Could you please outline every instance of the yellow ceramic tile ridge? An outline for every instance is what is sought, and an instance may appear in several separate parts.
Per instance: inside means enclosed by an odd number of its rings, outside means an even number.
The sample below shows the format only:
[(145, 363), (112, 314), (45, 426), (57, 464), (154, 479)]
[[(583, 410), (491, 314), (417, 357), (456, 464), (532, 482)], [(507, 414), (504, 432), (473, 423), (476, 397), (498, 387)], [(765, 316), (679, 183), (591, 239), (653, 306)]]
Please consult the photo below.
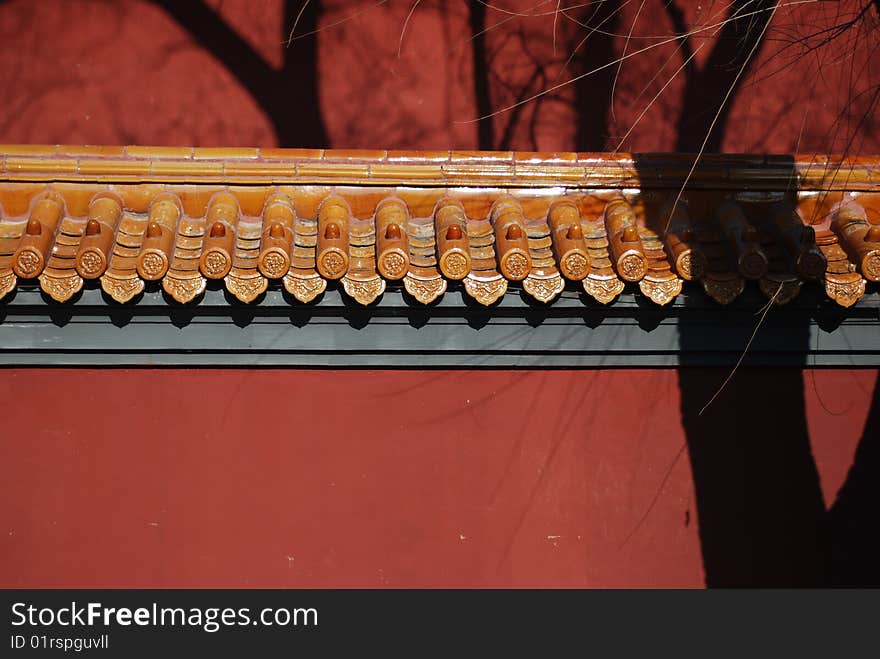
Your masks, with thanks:
[(695, 167), (693, 154), (660, 154), (480, 151), (407, 151), (233, 147), (104, 146), (98, 145), (0, 145), (0, 181), (24, 181), (161, 183), (168, 182), (256, 184), (270, 183), (339, 185), (460, 186), (542, 187), (560, 185), (575, 188), (618, 188), (635, 186), (671, 188), (685, 184), (694, 189), (771, 190), (875, 191), (880, 189), (880, 156), (857, 158), (820, 154), (776, 155), (746, 154), (708, 154)]

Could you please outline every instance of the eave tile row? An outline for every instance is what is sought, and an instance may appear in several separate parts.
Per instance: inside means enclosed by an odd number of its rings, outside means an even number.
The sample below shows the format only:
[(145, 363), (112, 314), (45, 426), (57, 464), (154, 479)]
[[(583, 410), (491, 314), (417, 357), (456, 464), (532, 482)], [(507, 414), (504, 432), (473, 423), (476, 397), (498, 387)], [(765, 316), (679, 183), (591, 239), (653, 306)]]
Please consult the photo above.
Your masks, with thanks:
[(0, 183), (0, 300), (12, 292), (20, 281), (35, 281), (57, 303), (73, 299), (88, 280), (97, 280), (109, 298), (120, 304), (134, 301), (149, 282), (158, 282), (170, 298), (183, 305), (198, 300), (210, 279), (222, 281), (229, 293), (244, 304), (257, 300), (275, 281), (301, 304), (316, 301), (331, 281), (337, 281), (348, 296), (364, 305), (376, 303), (388, 286), (402, 286), (418, 303), (431, 304), (446, 292), (450, 282), (460, 282), (467, 294), (482, 305), (493, 305), (512, 287), (519, 287), (538, 302), (551, 303), (564, 289), (578, 287), (599, 303), (610, 304), (630, 282), (655, 304), (667, 305), (687, 286), (699, 286), (720, 304), (730, 304), (752, 281), (772, 303), (783, 305), (796, 297), (805, 284), (820, 286), (839, 306), (850, 307), (865, 293), (866, 282), (880, 282), (880, 197), (875, 193), (838, 193), (726, 191), (676, 191), (648, 189), (590, 189), (565, 187), (505, 188), (327, 185), (236, 185), (130, 184), (7, 181)]

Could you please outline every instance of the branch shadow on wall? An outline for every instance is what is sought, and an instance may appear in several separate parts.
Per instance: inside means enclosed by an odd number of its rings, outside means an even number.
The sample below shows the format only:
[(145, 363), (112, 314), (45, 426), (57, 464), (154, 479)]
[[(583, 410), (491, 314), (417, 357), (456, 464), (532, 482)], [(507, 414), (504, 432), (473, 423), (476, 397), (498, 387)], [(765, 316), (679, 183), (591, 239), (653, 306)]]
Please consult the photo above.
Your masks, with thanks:
[(201, 1), (153, 0), (155, 4), (161, 7), (207, 51), (221, 62), (262, 108), (273, 125), (279, 147), (327, 148), (331, 146), (321, 110), (318, 80), (318, 36), (316, 32), (322, 9), (320, 0), (311, 0), (305, 4), (300, 0), (285, 0), (281, 33), (272, 37), (287, 41), (291, 37), (287, 32), (296, 23), (297, 36), (285, 46), (282, 66), (276, 70), (216, 12)]

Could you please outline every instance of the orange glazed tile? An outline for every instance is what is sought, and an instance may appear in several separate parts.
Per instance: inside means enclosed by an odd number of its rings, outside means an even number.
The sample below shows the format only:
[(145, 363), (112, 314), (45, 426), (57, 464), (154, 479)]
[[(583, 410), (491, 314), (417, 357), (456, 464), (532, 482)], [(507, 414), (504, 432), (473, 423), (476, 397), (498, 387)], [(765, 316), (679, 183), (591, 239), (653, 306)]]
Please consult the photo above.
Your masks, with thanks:
[[(590, 165), (602, 164), (607, 165), (612, 165), (620, 163), (629, 164), (633, 161), (631, 154), (625, 153), (610, 154), (598, 152), (579, 152), (575, 154), (578, 163)], [(648, 162), (656, 159), (651, 156), (646, 156), (641, 160)]]
[(206, 186), (188, 186), (174, 189), (181, 203), (185, 214), (193, 218), (204, 216), (211, 197), (223, 189), (212, 187), (205, 189)]
[(224, 163), (224, 172), (227, 177), (247, 177), (278, 178), (291, 177), (295, 176), (296, 166), (293, 162), (228, 161)]
[(441, 164), (430, 165), (426, 164), (401, 165), (399, 164), (380, 164), (370, 164), (371, 178), (388, 178), (398, 180), (442, 180), (443, 176), (443, 168)]
[(237, 147), (230, 148), (220, 147), (198, 147), (194, 149), (193, 156), (195, 160), (208, 159), (256, 159), (259, 155), (259, 149), (255, 148)]
[(28, 211), (32, 198), (45, 190), (45, 184), (41, 183), (17, 183), (13, 184), (0, 185), (0, 205), (6, 213), (6, 217), (16, 217), (24, 214)]
[(91, 184), (73, 183), (55, 183), (52, 188), (64, 197), (66, 211), (67, 215), (77, 217), (86, 215), (88, 210), (88, 206), (95, 194), (106, 191), (106, 186), (90, 183)]
[(172, 161), (154, 160), (151, 164), (151, 173), (155, 176), (176, 176), (205, 177), (221, 177), (224, 171), (223, 167), (224, 163), (220, 161)]
[(402, 150), (396, 151), (389, 151), (387, 157), (388, 162), (446, 162), (450, 160), (450, 151), (424, 151)]
[(263, 159), (288, 160), (321, 160), (324, 155), (324, 149), (318, 149), (282, 148), (263, 148), (259, 150), (259, 157)]
[(76, 145), (57, 145), (57, 155), (76, 156), (113, 157), (124, 157), (125, 153), (125, 147), (119, 146)]
[(532, 181), (537, 180), (559, 180), (572, 181), (584, 179), (586, 175), (586, 169), (582, 166), (554, 166), (522, 164), (518, 163), (515, 167), (515, 177), (525, 179)]
[(191, 159), (193, 154), (193, 147), (166, 147), (144, 146), (126, 146), (126, 152), (128, 156), (136, 158), (164, 158)]
[(79, 159), (78, 170), (80, 174), (85, 175), (123, 176), (130, 175), (146, 175), (150, 173), (150, 161), (144, 160), (103, 160)]
[(843, 173), (838, 174), (836, 177), (835, 183), (839, 185), (841, 184), (845, 187), (854, 184), (861, 184), (870, 182), (873, 178), (873, 171), (864, 167), (856, 166), (851, 169), (845, 169)]
[(477, 162), (496, 163), (513, 161), (513, 151), (451, 151), (450, 158), (453, 163), (464, 162), (472, 163)]
[(128, 185), (123, 187), (119, 191), (124, 201), (124, 207), (128, 210), (138, 213), (143, 213), (147, 211), (154, 197), (162, 191), (163, 186), (156, 184), (142, 184), (138, 185)]
[[(797, 154), (794, 158), (795, 163), (799, 166), (822, 167), (826, 166), (829, 161), (829, 156), (821, 154), (808, 154)], [(766, 162), (771, 163), (779, 159), (784, 159), (788, 162), (790, 162), (792, 156), (766, 156)]]
[(334, 149), (325, 151), (324, 156), (325, 161), (383, 161), (387, 156), (387, 151), (383, 150), (344, 150)]
[(245, 215), (257, 216), (262, 215), (263, 209), (267, 198), (273, 192), (269, 188), (262, 186), (230, 186), (228, 189), (238, 200), (242, 214)]
[(6, 170), (11, 173), (33, 172), (46, 173), (76, 173), (77, 169), (77, 161), (74, 159), (63, 159), (31, 157), (10, 157), (6, 159)]
[(546, 162), (551, 163), (568, 162), (577, 163), (577, 154), (570, 152), (529, 152), (521, 151), (514, 153), (514, 160), (518, 163), (538, 164)]
[(51, 156), (56, 154), (56, 147), (53, 145), (0, 145), (0, 154), (20, 156)]
[(326, 178), (333, 177), (356, 178), (366, 178), (369, 174), (369, 166), (365, 164), (353, 164), (335, 163), (331, 164), (317, 163), (297, 163), (297, 175), (300, 177), (317, 177)]
[(445, 175), (450, 178), (471, 178), (483, 180), (511, 179), (515, 174), (513, 164), (479, 164), (451, 163), (442, 165)]

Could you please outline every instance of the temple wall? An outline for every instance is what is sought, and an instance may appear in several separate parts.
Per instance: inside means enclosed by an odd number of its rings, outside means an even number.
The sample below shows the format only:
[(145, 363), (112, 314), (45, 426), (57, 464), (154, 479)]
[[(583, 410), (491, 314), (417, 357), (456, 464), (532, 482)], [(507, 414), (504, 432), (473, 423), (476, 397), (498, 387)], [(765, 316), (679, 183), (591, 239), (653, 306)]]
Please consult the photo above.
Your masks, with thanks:
[[(8, 369), (0, 379), (4, 409), (0, 487), (3, 556), (0, 584), (21, 587), (501, 587), (511, 586), (702, 587), (699, 504), (680, 412), (678, 376), (674, 370), (430, 371)], [(765, 458), (776, 472), (762, 473), (760, 457), (747, 452), (753, 440), (737, 432), (742, 449), (731, 452), (724, 427), (705, 439), (727, 465), (723, 472), (701, 476), (742, 483), (725, 504), (709, 501), (705, 515), (728, 516), (728, 528), (736, 528), (718, 561), (743, 565), (771, 561), (795, 538), (806, 544), (804, 514), (816, 494), (829, 506), (845, 478), (868, 411), (876, 371), (815, 370), (804, 376), (809, 443), (801, 447), (816, 464), (818, 483), (795, 451), (776, 461), (772, 443), (789, 445), (798, 438), (764, 415)], [(778, 401), (772, 369), (744, 369), (712, 405), (728, 428), (746, 430), (763, 411), (738, 408), (737, 397), (747, 387)], [(817, 546), (797, 546), (776, 578), (797, 581), (811, 568), (796, 559), (819, 550)], [(705, 382), (720, 385), (724, 371), (705, 370)], [(781, 515), (780, 498), (793, 504)], [(748, 526), (737, 512), (755, 516)]]
[[(0, 371), (0, 587), (342, 587), (567, 586), (634, 587), (819, 583), (833, 545), (827, 513), (845, 480), (872, 408), (877, 416), (876, 370), (741, 369), (703, 415), (697, 414), (729, 374), (727, 369), (644, 370), (440, 371), (9, 368)], [(312, 55), (298, 40), (289, 57), (281, 43), (284, 2), (211, 2), (233, 31), (207, 30), (199, 39), (151, 2), (39, 2), (12, 0), (0, 4), (0, 76), (4, 81), (0, 143), (300, 146), (324, 133), (324, 145), (345, 148), (476, 148), (478, 143), (465, 3), (444, 14), (428, 6), (402, 31), (409, 3), (394, 3), (329, 29), (351, 12), (351, 2), (326, 2), (316, 25), (327, 28)], [(736, 95), (722, 146), (726, 151), (880, 153), (880, 131), (864, 126), (864, 95), (840, 89), (876, 79), (876, 65), (858, 44), (846, 44), (854, 58), (829, 57), (820, 74), (805, 65), (773, 73), (770, 57), (781, 41), (760, 54), (764, 75)], [(574, 93), (564, 92), (530, 125), (528, 111), (504, 148), (587, 151), (574, 132), (580, 109)], [(677, 81), (636, 126), (623, 148), (632, 151), (677, 150), (681, 86)], [(621, 138), (662, 83), (643, 92), (640, 82), (654, 73), (635, 63), (622, 68), (613, 134)], [(315, 64), (319, 103), (278, 74), (286, 64)], [(523, 51), (492, 32), (489, 43), (496, 74), (513, 71)], [(522, 38), (547, 56), (556, 41), (552, 17), (533, 24)], [(671, 30), (665, 15), (648, 3), (639, 31)], [(785, 13), (787, 25), (813, 25), (836, 3), (819, 3), (806, 20)], [(614, 29), (627, 32), (637, 3), (632, 3)], [(555, 80), (564, 58), (549, 61), (545, 80)], [(243, 67), (244, 78), (223, 64), (224, 52)], [(658, 63), (673, 54), (672, 43), (647, 61)], [(307, 123), (310, 106), (321, 111), (318, 129)], [(500, 140), (508, 119), (493, 123)], [(572, 47), (579, 34), (559, 34)]]

